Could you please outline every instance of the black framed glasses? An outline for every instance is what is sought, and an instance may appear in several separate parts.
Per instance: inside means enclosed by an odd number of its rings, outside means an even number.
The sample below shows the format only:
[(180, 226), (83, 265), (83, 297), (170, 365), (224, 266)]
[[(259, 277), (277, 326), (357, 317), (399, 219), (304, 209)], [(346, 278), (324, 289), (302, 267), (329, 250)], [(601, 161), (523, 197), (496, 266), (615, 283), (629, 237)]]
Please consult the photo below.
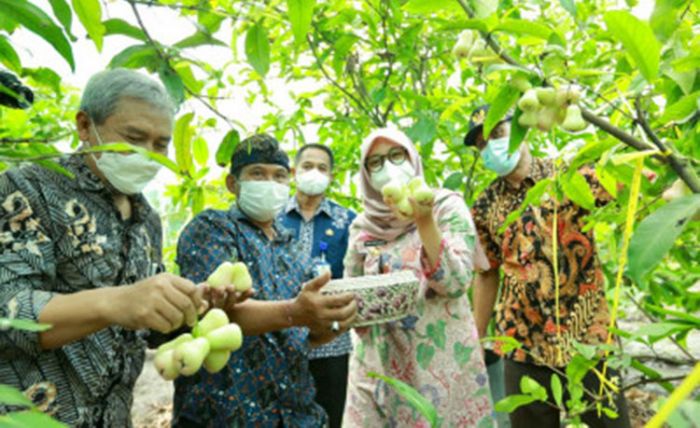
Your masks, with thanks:
[(365, 166), (370, 173), (380, 171), (384, 164), (387, 159), (395, 165), (400, 165), (408, 159), (408, 154), (407, 150), (401, 147), (393, 147), (384, 155), (374, 155), (370, 156), (366, 159)]

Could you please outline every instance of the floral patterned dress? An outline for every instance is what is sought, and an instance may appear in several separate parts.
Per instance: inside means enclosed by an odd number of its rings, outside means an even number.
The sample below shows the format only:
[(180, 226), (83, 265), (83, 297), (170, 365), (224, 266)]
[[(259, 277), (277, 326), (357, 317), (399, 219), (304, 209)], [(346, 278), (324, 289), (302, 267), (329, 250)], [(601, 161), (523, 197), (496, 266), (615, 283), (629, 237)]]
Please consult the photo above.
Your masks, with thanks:
[(409, 384), (432, 402), (443, 421), (442, 427), (472, 427), (493, 426), (492, 407), (486, 371), (475, 325), (466, 291), (472, 280), (472, 258), (476, 240), (476, 232), (468, 209), (458, 193), (444, 193), (436, 200), (434, 214), (442, 234), (441, 250), (437, 266), (429, 266), (417, 229), (412, 229), (391, 242), (381, 241), (362, 230), (354, 223), (351, 227), (349, 246), (345, 261), (345, 277), (384, 273), (404, 269), (413, 269), (421, 280), (419, 300), (415, 313), (401, 320), (354, 330), (353, 334), (354, 350), (351, 357), (348, 393), (343, 423), (343, 427), (428, 427), (428, 422), (384, 382), (368, 377), (370, 371), (398, 379)]

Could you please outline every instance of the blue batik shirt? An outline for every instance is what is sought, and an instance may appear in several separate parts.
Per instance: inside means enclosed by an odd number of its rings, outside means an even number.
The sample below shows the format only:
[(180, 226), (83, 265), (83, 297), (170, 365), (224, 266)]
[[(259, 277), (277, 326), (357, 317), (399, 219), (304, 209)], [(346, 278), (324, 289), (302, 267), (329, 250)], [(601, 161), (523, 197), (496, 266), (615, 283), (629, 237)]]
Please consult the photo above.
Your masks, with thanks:
[[(280, 219), (283, 225), (292, 231), (301, 246), (301, 251), (314, 261), (318, 261), (320, 257), (320, 243), (325, 242), (328, 247), (326, 254), (326, 260), (331, 266), (332, 278), (342, 278), (344, 269), (343, 262), (348, 244), (348, 228), (357, 215), (351, 210), (347, 209), (328, 199), (324, 198), (312, 218), (308, 222), (304, 219), (296, 197), (289, 199), (286, 209), (280, 215)], [(313, 359), (339, 356), (349, 354), (352, 349), (351, 339), (349, 333), (345, 333), (332, 342), (312, 350), (309, 358)]]
[[(191, 377), (179, 377), (175, 383), (173, 426), (177, 426), (179, 421), (202, 427), (231, 427), (246, 426), (269, 427), (319, 427), (325, 425), (327, 417), (323, 409), (314, 402), (315, 389), (308, 367), (309, 340), (307, 328), (291, 328), (257, 336), (246, 336), (242, 348), (232, 354), (227, 366), (220, 373), (210, 374), (203, 369)], [(246, 263), (252, 277), (256, 300), (280, 300), (294, 298), (299, 292), (302, 284), (310, 278), (309, 263), (288, 231), (275, 221), (276, 238), (269, 240), (260, 228), (252, 224), (235, 205), (229, 211), (207, 210), (199, 214), (185, 228), (178, 241), (177, 261), (183, 276), (197, 283), (205, 281), (209, 274), (223, 261), (237, 259)]]

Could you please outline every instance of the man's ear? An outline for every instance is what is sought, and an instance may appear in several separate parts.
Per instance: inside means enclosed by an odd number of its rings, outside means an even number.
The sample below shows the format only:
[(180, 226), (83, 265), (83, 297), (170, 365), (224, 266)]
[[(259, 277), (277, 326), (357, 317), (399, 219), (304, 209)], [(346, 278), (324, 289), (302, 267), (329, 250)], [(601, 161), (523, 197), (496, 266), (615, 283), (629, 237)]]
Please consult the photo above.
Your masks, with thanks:
[(93, 139), (93, 133), (91, 132), (92, 122), (89, 117), (88, 114), (83, 111), (79, 111), (76, 115), (76, 126), (78, 134), (80, 141), (92, 143), (90, 144), (95, 146), (95, 142), (91, 139)]
[(238, 183), (236, 178), (232, 174), (228, 174), (226, 178), (226, 185), (228, 190), (237, 197), (239, 196), (238, 193)]

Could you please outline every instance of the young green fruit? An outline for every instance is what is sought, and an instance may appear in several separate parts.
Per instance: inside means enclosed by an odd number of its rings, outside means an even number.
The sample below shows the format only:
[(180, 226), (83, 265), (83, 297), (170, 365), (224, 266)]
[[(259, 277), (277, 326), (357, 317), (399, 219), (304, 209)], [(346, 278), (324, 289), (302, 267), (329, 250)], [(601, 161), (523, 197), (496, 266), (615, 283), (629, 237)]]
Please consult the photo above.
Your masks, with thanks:
[(226, 286), (231, 284), (231, 279), (233, 267), (234, 265), (230, 262), (227, 261), (220, 264), (209, 276), (206, 281), (209, 286), (213, 288), (218, 288)]
[(419, 203), (426, 203), (431, 201), (434, 197), (433, 190), (423, 182), (420, 186), (414, 189), (412, 193), (413, 198)]
[(535, 89), (538, 100), (540, 104), (547, 106), (553, 105), (555, 101), (556, 97), (556, 90), (551, 87), (542, 87)]
[(459, 58), (465, 58), (469, 56), (469, 50), (470, 52), (471, 45), (467, 43), (460, 38), (455, 44), (452, 50), (452, 54)]
[(426, 185), (424, 179), (421, 177), (415, 177), (409, 181), (407, 185), (408, 192), (412, 194), (414, 193), (415, 189), (416, 189), (422, 186)]
[(222, 327), (220, 327), (208, 333), (205, 337), (209, 342), (211, 350), (219, 351), (222, 350), (235, 351), (241, 347), (243, 340), (243, 335), (239, 326), (233, 322)]
[(665, 201), (669, 202), (676, 199), (689, 195), (692, 193), (688, 187), (681, 179), (677, 179), (671, 186), (663, 192), (662, 197)]
[(201, 337), (180, 345), (173, 352), (173, 358), (179, 369), (180, 374), (187, 376), (193, 375), (195, 373), (200, 369), (204, 361), (210, 350), (209, 341), (202, 337)]
[(220, 327), (227, 325), (229, 321), (227, 314), (222, 309), (214, 308), (209, 311), (193, 330), (193, 335), (196, 337), (204, 336), (210, 332)]
[(156, 351), (158, 355), (159, 354), (174, 349), (181, 344), (192, 340), (193, 336), (189, 333), (183, 333), (176, 338), (159, 346)]
[(231, 352), (226, 350), (222, 350), (220, 351), (211, 351), (207, 356), (204, 361), (203, 365), (206, 370), (210, 373), (214, 374), (222, 370), (227, 364), (231, 354)]
[(544, 132), (549, 131), (556, 120), (557, 110), (556, 108), (549, 107), (545, 107), (540, 109), (538, 113), (538, 119), (537, 126), (539, 130)]
[(587, 126), (581, 115), (581, 111), (578, 105), (573, 104), (566, 108), (566, 116), (562, 124), (562, 126), (565, 130), (575, 132), (583, 130)]
[(231, 282), (234, 284), (237, 291), (245, 291), (252, 288), (252, 279), (250, 275), (246, 265), (242, 262), (236, 262), (231, 269)]
[(404, 217), (408, 218), (413, 216), (413, 208), (408, 199), (409, 198), (403, 198), (402, 200), (397, 203), (396, 207), (400, 215), (404, 216)]
[(526, 77), (522, 75), (517, 75), (512, 77), (510, 84), (519, 91), (523, 93), (532, 88), (532, 85)]
[(402, 185), (395, 181), (391, 181), (385, 185), (382, 189), (382, 193), (385, 199), (395, 203), (399, 201), (404, 198), (406, 193), (405, 189)]
[(540, 106), (535, 89), (528, 89), (518, 101), (518, 106), (523, 112), (527, 112), (534, 111)]
[(168, 381), (173, 380), (179, 375), (179, 368), (175, 361), (173, 356), (174, 352), (173, 348), (162, 352), (157, 352), (154, 358), (154, 365), (160, 376), (164, 379)]
[(528, 127), (533, 127), (537, 125), (538, 121), (538, 115), (536, 111), (532, 110), (533, 111), (523, 111), (519, 117), (518, 122), (521, 126)]

